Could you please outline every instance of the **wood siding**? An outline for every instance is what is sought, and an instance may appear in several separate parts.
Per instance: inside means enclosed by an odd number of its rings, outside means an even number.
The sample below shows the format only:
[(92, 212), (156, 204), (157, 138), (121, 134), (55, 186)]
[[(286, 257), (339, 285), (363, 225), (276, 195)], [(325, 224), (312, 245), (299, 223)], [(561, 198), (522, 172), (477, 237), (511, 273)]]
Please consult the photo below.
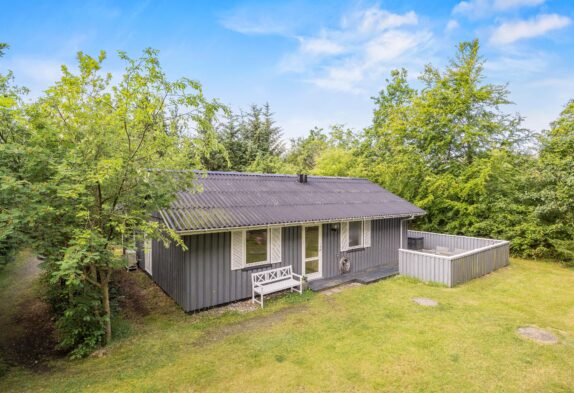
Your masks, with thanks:
[(188, 284), (186, 278), (188, 274), (188, 266), (184, 261), (185, 257), (188, 252), (184, 252), (182, 248), (177, 246), (173, 243), (166, 248), (163, 243), (153, 240), (152, 243), (152, 260), (158, 264), (153, 267), (153, 280), (185, 310), (188, 306), (186, 292), (188, 288)]
[(457, 248), (470, 250), (462, 254), (451, 256), (436, 255), (403, 249), (399, 250), (399, 270), (400, 274), (429, 282), (436, 282), (452, 287), (487, 274), (507, 265), (509, 260), (509, 242), (500, 240), (476, 238), (415, 231), (408, 231), (408, 236), (423, 236), (425, 243), (424, 247), (428, 249), (440, 246), (452, 249)]
[[(192, 311), (251, 297), (251, 273), (258, 272), (274, 268), (291, 265), (295, 273), (301, 274), (302, 266), (302, 230), (300, 226), (282, 227), (282, 254), (281, 263), (266, 265), (250, 269), (231, 270), (231, 232), (208, 233), (184, 236), (183, 240), (189, 250), (185, 251), (173, 244), (166, 248), (160, 243), (154, 241), (153, 248), (154, 273), (152, 278), (186, 311)], [(400, 243), (400, 219), (372, 220), (371, 235), (371, 247), (344, 252), (340, 252), (339, 224), (323, 224), (322, 250), (323, 278), (339, 275), (339, 259), (344, 255), (350, 259), (352, 272), (378, 265), (398, 266), (398, 251)]]
[(371, 224), (371, 246), (364, 248), (354, 250), (340, 251), (340, 224), (323, 224), (323, 278), (333, 277), (341, 274), (339, 270), (339, 261), (344, 255), (351, 261), (351, 268), (350, 273), (355, 272), (379, 265), (393, 266), (398, 267), (398, 251), (400, 247), (400, 219), (387, 219), (385, 220), (373, 220)]

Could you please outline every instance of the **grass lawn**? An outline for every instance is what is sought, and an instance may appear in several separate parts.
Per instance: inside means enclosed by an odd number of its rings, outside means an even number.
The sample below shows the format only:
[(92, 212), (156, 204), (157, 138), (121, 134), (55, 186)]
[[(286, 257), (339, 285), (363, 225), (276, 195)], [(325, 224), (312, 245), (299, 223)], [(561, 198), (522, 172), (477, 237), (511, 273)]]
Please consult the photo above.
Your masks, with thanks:
[[(195, 392), (265, 392), (280, 391), (303, 392), (333, 391), (498, 392), (574, 392), (574, 272), (554, 264), (513, 259), (510, 267), (453, 289), (426, 285), (399, 277), (364, 286), (350, 288), (331, 296), (321, 294), (289, 295), (270, 301), (266, 309), (244, 314), (217, 310), (187, 316), (172, 305), (131, 324), (130, 332), (107, 349), (105, 355), (77, 361), (58, 360), (51, 363), (52, 371), (37, 373), (14, 367), (0, 382), (0, 391), (61, 392), (97, 391), (140, 392), (170, 391)], [(515, 332), (519, 326), (532, 325), (548, 329), (560, 338), (558, 345), (542, 345), (519, 337)], [(412, 301), (412, 297), (428, 297), (439, 301), (439, 307), (422, 307)]]

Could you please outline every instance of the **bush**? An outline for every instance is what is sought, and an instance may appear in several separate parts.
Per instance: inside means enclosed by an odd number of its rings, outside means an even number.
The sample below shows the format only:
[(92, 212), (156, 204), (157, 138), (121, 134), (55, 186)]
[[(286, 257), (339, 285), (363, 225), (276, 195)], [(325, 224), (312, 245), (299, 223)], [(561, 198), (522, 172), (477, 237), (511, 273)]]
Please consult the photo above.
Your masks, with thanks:
[(93, 312), (99, 309), (101, 302), (99, 295), (93, 292), (88, 291), (82, 294), (76, 294), (68, 299), (64, 308), (61, 303), (60, 306), (63, 310), (56, 322), (56, 327), (60, 338), (58, 348), (63, 350), (70, 351), (70, 358), (75, 359), (85, 357), (101, 346), (105, 332), (104, 329), (104, 318), (100, 316), (100, 312)]
[(9, 369), (9, 365), (0, 357), (0, 378), (1, 378), (5, 375), (6, 375)]

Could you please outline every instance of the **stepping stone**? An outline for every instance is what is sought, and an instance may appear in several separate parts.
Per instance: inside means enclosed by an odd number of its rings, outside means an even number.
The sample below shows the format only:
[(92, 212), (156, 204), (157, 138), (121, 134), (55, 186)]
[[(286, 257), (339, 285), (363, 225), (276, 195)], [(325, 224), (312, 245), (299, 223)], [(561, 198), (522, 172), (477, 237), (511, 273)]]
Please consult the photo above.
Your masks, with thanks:
[(412, 300), (416, 303), (422, 306), (430, 307), (434, 307), (438, 306), (438, 302), (432, 299), (428, 298), (413, 298)]
[(541, 344), (548, 344), (552, 345), (558, 343), (558, 338), (551, 333), (545, 330), (539, 328), (533, 327), (521, 327), (517, 329), (517, 333), (523, 337), (534, 341)]

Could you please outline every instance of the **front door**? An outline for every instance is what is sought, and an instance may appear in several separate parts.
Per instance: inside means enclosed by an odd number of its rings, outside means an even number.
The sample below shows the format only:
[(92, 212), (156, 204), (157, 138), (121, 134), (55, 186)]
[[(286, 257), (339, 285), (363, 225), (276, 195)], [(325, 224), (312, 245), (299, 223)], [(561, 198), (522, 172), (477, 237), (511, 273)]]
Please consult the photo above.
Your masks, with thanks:
[(321, 255), (322, 241), (321, 243), (322, 235), (322, 230), (321, 225), (317, 225), (313, 226), (303, 226), (303, 259), (302, 274), (306, 276), (310, 280), (322, 277), (322, 266)]

